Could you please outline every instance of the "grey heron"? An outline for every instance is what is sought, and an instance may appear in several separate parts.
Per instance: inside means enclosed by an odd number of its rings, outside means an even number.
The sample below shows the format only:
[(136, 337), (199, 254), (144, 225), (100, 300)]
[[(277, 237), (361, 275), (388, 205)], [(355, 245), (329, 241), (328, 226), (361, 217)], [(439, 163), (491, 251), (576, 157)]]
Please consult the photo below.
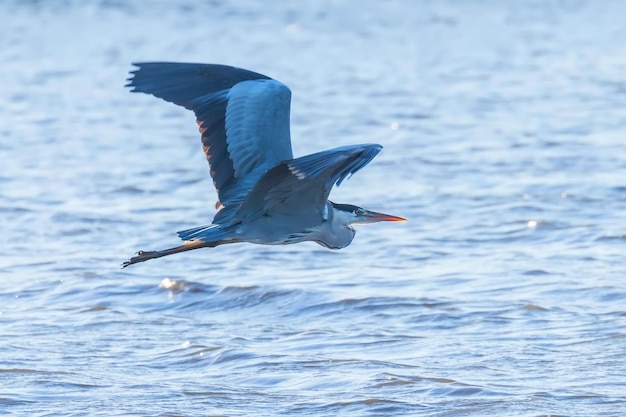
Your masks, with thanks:
[(133, 92), (147, 93), (195, 112), (205, 155), (210, 167), (210, 173), (218, 195), (217, 211), (211, 224), (177, 232), (183, 243), (173, 248), (156, 251), (141, 251), (124, 263), (122, 267), (181, 252), (230, 243), (247, 242), (259, 244), (280, 245), (312, 241), (331, 249), (348, 247), (355, 235), (353, 225), (389, 221), (407, 221), (401, 217), (375, 212), (351, 204), (338, 204), (328, 200), (332, 187), (368, 164), (383, 148), (377, 144), (348, 145), (293, 159), (290, 135), (290, 89), (280, 82), (261, 74), (235, 67), (222, 65), (164, 62), (136, 63), (126, 86)]

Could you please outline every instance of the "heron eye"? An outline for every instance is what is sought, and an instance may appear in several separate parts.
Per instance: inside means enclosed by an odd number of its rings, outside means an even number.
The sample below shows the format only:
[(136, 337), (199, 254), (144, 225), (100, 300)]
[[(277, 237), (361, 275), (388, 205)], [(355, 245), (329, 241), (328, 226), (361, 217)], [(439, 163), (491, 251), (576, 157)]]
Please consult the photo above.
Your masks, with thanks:
[(356, 208), (354, 212), (355, 214), (355, 215), (359, 216), (364, 215), (365, 211), (363, 209), (359, 208), (357, 208), (357, 210)]

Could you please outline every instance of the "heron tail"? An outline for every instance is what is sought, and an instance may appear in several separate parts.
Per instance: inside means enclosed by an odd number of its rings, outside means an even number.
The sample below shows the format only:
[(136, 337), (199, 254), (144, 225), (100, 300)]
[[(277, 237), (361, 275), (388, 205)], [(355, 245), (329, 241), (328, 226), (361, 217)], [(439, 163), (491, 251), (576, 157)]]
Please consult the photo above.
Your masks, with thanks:
[(212, 242), (227, 239), (231, 237), (231, 232), (228, 231), (221, 228), (219, 225), (212, 224), (207, 226), (202, 226), (189, 229), (177, 232), (179, 238), (185, 241), (198, 240), (204, 242)]

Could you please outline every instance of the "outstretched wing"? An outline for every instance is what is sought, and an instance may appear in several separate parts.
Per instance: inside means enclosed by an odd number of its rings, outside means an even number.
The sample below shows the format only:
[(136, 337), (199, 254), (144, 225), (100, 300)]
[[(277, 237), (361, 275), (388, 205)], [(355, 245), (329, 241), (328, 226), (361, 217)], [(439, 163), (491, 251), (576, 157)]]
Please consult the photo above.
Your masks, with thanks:
[(155, 62), (151, 63), (134, 63), (139, 68), (133, 71), (127, 86), (132, 88), (132, 92), (148, 93), (191, 110), (195, 113), (202, 139), (203, 149), (210, 166), (212, 178), (222, 204), (226, 206), (238, 204), (263, 173), (280, 162), (293, 158), (291, 146), (289, 121), (291, 92), (287, 86), (264, 75), (243, 69), (224, 65)]
[(376, 144), (345, 146), (320, 152), (299, 158), (283, 162), (266, 172), (255, 185), (241, 205), (233, 220), (246, 222), (267, 214), (295, 215), (305, 219), (308, 214), (316, 219), (325, 212), (327, 200), (332, 188), (335, 184), (340, 185), (343, 180), (369, 163), (381, 150), (383, 146)]

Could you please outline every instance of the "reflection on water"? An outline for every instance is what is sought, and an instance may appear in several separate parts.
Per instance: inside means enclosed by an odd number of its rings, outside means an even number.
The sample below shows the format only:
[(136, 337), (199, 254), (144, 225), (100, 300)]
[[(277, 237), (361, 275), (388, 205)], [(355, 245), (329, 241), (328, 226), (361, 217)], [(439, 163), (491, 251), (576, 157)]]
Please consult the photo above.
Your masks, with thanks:
[[(253, 2), (89, 2), (8, 2), (0, 6), (8, 21), (2, 26), (0, 124), (0, 220), (5, 244), (0, 254), (0, 410), (11, 415), (418, 415), (430, 416), (539, 415), (621, 415), (624, 408), (625, 297), (624, 266), (626, 175), (623, 3), (586, 1), (501, 3), (465, 2), (319, 2), (272, 6)], [(344, 144), (378, 142), (386, 148), (370, 165), (333, 192), (334, 199), (408, 217), (408, 224), (361, 227), (351, 247), (330, 252), (312, 243), (279, 248), (241, 244), (191, 252), (120, 269), (118, 265), (137, 249), (157, 249), (177, 243), (175, 231), (207, 223), (213, 216), (215, 198), (192, 114), (153, 98), (129, 94), (123, 87), (131, 61), (174, 60), (234, 64), (276, 77), (293, 88), (292, 131), (294, 154), (301, 155)]]

